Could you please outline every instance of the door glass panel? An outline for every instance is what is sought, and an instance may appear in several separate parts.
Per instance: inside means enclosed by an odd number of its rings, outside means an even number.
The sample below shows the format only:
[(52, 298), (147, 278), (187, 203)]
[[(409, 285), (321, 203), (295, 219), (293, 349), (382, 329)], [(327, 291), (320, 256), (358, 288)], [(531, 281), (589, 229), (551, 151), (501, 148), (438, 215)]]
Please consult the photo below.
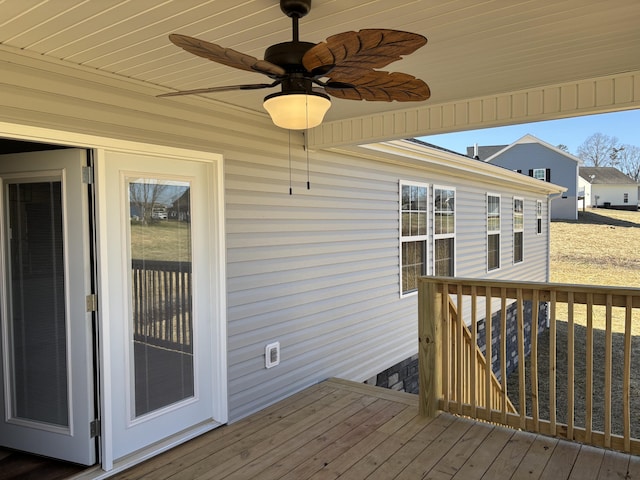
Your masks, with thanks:
[(60, 180), (31, 183), (11, 183), (7, 185), (8, 231), (9, 294), (8, 298), (10, 374), (10, 401), (12, 417), (67, 427), (69, 423), (69, 403), (68, 396), (64, 248), (62, 204), (62, 184)]
[(194, 396), (195, 384), (194, 378), (192, 302), (192, 267), (190, 193), (190, 182), (148, 178), (128, 178), (128, 188), (130, 221), (131, 287), (131, 340), (133, 365), (133, 402), (135, 418)]

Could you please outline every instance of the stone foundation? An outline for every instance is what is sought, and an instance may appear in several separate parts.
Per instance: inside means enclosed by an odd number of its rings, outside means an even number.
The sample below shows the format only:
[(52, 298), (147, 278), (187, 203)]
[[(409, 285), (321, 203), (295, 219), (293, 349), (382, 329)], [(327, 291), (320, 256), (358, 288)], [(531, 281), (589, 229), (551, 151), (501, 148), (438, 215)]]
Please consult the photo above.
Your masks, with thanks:
[(410, 393), (418, 394), (418, 356), (417, 354), (397, 364), (369, 379), (364, 382), (368, 384)]

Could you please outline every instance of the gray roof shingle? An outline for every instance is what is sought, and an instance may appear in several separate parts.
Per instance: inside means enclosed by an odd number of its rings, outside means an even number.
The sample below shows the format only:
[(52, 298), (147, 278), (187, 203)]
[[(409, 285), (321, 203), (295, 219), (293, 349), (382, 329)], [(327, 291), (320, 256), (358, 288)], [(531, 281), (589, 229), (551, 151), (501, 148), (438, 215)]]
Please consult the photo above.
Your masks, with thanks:
[(579, 176), (593, 184), (637, 184), (634, 180), (623, 173), (614, 167), (581, 167), (579, 169)]

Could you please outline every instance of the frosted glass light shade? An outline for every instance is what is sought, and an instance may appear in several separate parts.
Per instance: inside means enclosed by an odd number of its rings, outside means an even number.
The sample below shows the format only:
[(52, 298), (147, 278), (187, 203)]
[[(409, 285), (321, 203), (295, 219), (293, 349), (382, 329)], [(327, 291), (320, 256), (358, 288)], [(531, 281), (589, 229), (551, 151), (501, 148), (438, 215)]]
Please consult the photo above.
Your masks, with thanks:
[(307, 94), (300, 94), (280, 92), (265, 97), (263, 106), (270, 116), (275, 125), (282, 128), (296, 130), (301, 130), (315, 127), (321, 124), (326, 113), (331, 105), (329, 98), (323, 94), (314, 92)]

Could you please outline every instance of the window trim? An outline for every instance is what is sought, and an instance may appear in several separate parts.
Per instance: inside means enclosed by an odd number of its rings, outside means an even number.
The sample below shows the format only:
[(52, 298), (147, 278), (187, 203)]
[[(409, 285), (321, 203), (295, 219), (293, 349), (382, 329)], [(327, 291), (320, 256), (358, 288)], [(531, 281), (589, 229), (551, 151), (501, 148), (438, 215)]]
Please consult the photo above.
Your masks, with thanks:
[(542, 235), (543, 231), (543, 226), (542, 222), (543, 218), (543, 203), (541, 200), (537, 200), (536, 203), (536, 234), (538, 235)]
[[(513, 264), (518, 264), (524, 262), (524, 232), (525, 210), (525, 201), (523, 197), (514, 196), (512, 202), (512, 220), (513, 224), (512, 249), (513, 253), (512, 258)], [(522, 250), (520, 260), (516, 260), (516, 242), (515, 240), (517, 232), (522, 234), (522, 242), (521, 246)], [(522, 213), (516, 212), (516, 202), (522, 202)], [(521, 227), (516, 228), (516, 219), (518, 216), (522, 216)]]
[[(501, 194), (487, 192), (485, 200), (485, 211), (486, 233), (486, 253), (487, 257), (486, 264), (486, 268), (487, 272), (492, 272), (501, 269), (502, 262), (501, 261), (501, 256), (502, 252), (501, 245), (502, 212), (501, 203)], [(489, 213), (489, 197), (494, 197), (498, 199), (498, 213), (497, 217), (499, 220), (499, 228), (496, 230), (490, 230)], [(497, 266), (492, 268), (489, 265), (489, 236), (498, 235), (498, 247)]]
[[(403, 269), (403, 243), (424, 241), (424, 275), (428, 275), (430, 257), (429, 246), (429, 238), (430, 226), (429, 222), (430, 210), (430, 186), (428, 183), (404, 180), (399, 180), (399, 187), (398, 191), (399, 195), (398, 210), (399, 220), (398, 224), (399, 246), (398, 256), (399, 274), (399, 288), (400, 298), (417, 295), (417, 289), (405, 293), (403, 290), (404, 278)], [(422, 187), (426, 189), (426, 202), (425, 219), (426, 231), (425, 235), (413, 235), (403, 236), (403, 203), (402, 196), (404, 186), (411, 186)]]
[[(432, 216), (433, 236), (432, 243), (431, 270), (435, 276), (436, 267), (435, 267), (436, 257), (435, 259), (436, 251), (436, 240), (453, 238), (453, 271), (451, 276), (455, 276), (457, 269), (457, 254), (456, 250), (457, 244), (456, 238), (457, 226), (457, 217), (456, 213), (457, 209), (457, 192), (456, 187), (440, 185), (434, 185), (432, 187)], [(435, 229), (436, 209), (435, 203), (436, 199), (436, 190), (452, 190), (454, 195), (453, 222), (453, 233), (437, 234)]]
[[(532, 173), (533, 178), (544, 181), (547, 181), (547, 173), (545, 168), (534, 168), (533, 171), (533, 175)], [(536, 172), (542, 172), (542, 177), (540, 178), (536, 176)]]

